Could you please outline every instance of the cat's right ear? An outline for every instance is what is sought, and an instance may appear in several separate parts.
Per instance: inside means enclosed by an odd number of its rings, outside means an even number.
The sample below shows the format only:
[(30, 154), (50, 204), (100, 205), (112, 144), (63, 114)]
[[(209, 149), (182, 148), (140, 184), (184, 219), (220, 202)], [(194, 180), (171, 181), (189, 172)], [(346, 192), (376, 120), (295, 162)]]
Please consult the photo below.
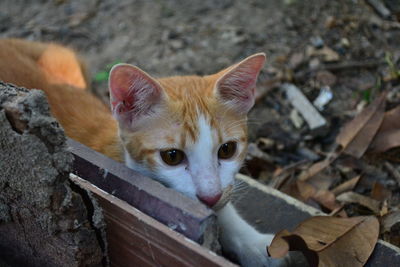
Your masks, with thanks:
[(120, 125), (124, 128), (132, 128), (135, 122), (147, 115), (153, 114), (157, 105), (161, 100), (163, 96), (163, 90), (158, 82), (145, 72), (134, 66), (127, 64), (117, 64), (110, 70), (109, 81), (110, 99), (113, 116), (118, 120)]
[(216, 83), (216, 94), (218, 99), (229, 107), (241, 114), (246, 114), (254, 104), (255, 100), (255, 89), (257, 78), (265, 62), (266, 58), (265, 53), (259, 53), (251, 56), (217, 74), (219, 78)]

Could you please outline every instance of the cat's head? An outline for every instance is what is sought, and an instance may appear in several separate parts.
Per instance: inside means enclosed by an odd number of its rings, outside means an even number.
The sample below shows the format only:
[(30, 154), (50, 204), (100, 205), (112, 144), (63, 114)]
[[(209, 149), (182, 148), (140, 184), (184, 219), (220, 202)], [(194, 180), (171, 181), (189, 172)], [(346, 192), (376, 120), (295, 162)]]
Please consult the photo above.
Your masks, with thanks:
[(234, 177), (244, 160), (247, 146), (247, 114), (255, 102), (255, 88), (257, 77), (265, 61), (265, 55), (261, 53), (249, 57), (238, 63), (213, 75), (201, 77), (195, 76), (171, 77), (156, 80), (135, 66), (124, 64), (115, 65), (110, 73), (109, 85), (112, 111), (119, 124), (119, 133), (125, 153), (125, 161), (127, 166), (153, 178), (170, 187), (192, 198), (196, 198), (211, 207), (217, 203), (225, 193), (230, 191), (234, 182)]

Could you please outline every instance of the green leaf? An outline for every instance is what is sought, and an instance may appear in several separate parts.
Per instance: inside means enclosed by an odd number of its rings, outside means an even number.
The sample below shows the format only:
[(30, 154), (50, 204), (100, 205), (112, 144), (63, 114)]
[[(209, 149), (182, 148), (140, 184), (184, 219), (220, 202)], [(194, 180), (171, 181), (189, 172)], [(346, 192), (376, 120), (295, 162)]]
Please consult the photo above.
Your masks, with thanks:
[(96, 73), (94, 79), (96, 82), (100, 82), (107, 81), (108, 79), (109, 72), (105, 71), (101, 71), (101, 72)]
[(95, 74), (94, 79), (94, 81), (99, 82), (103, 82), (108, 80), (109, 73), (112, 67), (117, 64), (122, 63), (120, 62), (122, 61), (118, 60), (106, 65), (106, 70), (103, 70)]

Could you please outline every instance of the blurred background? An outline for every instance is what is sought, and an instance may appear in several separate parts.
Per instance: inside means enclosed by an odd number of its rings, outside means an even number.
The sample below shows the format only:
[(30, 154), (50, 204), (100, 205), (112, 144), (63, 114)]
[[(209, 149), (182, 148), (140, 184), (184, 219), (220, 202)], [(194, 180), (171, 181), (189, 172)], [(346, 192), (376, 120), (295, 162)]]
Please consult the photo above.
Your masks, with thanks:
[[(394, 109), (400, 105), (400, 0), (248, 0), (208, 0), (196, 1), (174, 0), (161, 1), (131, 0), (50, 0), (46, 1), (0, 0), (0, 38), (15, 37), (33, 40), (57, 42), (74, 48), (87, 62), (92, 79), (92, 91), (108, 104), (107, 74), (113, 64), (124, 62), (136, 65), (155, 77), (176, 75), (211, 74), (256, 52), (266, 52), (268, 60), (258, 82), (257, 104), (250, 114), (250, 145), (246, 165), (242, 171), (263, 182), (329, 213), (338, 213), (342, 216), (373, 214), (380, 216), (382, 223), (389, 215), (392, 219), (381, 237), (399, 246), (400, 220), (400, 151), (397, 146), (391, 147), (383, 153), (364, 153), (360, 156), (342, 155), (320, 173), (307, 181), (306, 187), (297, 183), (297, 176), (335, 150), (335, 140), (341, 128), (370, 104), (384, 91), (388, 92), (385, 98), (386, 110)], [(296, 87), (297, 93), (306, 97), (317, 109), (312, 111), (322, 118), (322, 124), (314, 128), (305, 119), (301, 109), (287, 97), (287, 85)], [(340, 199), (333, 189), (349, 180), (356, 181), (349, 190), (372, 200), (370, 207), (361, 201)], [(311, 184), (314, 194), (309, 193)], [(400, 139), (400, 129), (396, 127)]]

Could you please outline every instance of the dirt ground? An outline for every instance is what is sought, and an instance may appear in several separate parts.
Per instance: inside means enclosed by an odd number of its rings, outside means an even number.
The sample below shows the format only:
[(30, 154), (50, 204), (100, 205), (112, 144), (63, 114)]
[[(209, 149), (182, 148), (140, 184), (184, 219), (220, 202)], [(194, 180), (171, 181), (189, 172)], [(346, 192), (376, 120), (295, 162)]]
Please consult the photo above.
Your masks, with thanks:
[[(386, 98), (386, 111), (400, 105), (400, 2), (393, 0), (378, 1), (384, 3), (389, 14), (385, 14), (369, 5), (367, 0), (306, 0), (258, 0), (244, 1), (234, 0), (170, 1), (66, 0), (41, 1), (1, 0), (0, 5), (0, 38), (17, 37), (26, 39), (58, 42), (75, 48), (87, 61), (93, 79), (92, 90), (106, 102), (107, 98), (106, 74), (112, 64), (123, 62), (134, 64), (156, 77), (192, 74), (200, 75), (213, 73), (253, 53), (265, 52), (269, 60), (260, 77), (258, 89), (261, 93), (250, 117), (250, 139), (255, 146), (243, 171), (265, 183), (275, 187), (327, 212), (333, 212), (331, 208), (312, 198), (299, 197), (290, 189), (297, 173), (326, 156), (334, 147), (335, 139), (343, 125), (354, 117), (385, 90), (389, 92)], [(343, 157), (324, 174), (332, 178), (330, 183), (315, 182), (312, 186), (328, 190), (358, 175), (363, 175), (362, 180), (352, 190), (370, 198), (377, 183), (384, 188), (380, 192), (390, 192), (390, 196), (380, 199), (380, 210), (376, 212), (354, 202), (344, 207), (345, 215), (374, 214), (383, 218), (387, 215), (397, 214), (398, 221), (385, 230), (390, 234), (381, 236), (399, 246), (400, 240), (392, 236), (400, 231), (400, 180), (396, 180), (400, 161), (399, 150), (394, 149), (387, 153), (358, 159)], [(326, 121), (326, 125), (317, 131), (311, 130), (305, 122), (293, 115), (294, 108), (287, 99), (281, 85), (285, 83), (295, 84), (311, 102), (319, 96), (322, 87), (332, 93), (332, 99), (319, 111)], [(273, 180), (294, 164), (298, 167), (290, 176), (278, 185)]]

